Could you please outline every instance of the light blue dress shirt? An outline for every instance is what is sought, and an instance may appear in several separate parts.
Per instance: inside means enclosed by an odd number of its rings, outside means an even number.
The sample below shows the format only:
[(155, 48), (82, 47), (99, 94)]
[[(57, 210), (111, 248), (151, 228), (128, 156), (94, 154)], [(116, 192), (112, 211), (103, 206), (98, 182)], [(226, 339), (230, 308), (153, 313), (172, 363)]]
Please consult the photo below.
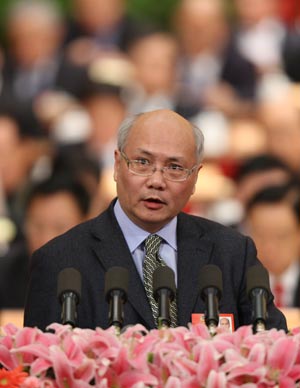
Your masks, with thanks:
[[(143, 282), (143, 263), (145, 254), (144, 247), (144, 241), (150, 234), (150, 233), (142, 229), (130, 220), (121, 207), (118, 199), (114, 207), (114, 213), (123, 233), (131, 253), (138, 272)], [(166, 225), (155, 234), (159, 235), (163, 239), (160, 248), (159, 253), (164, 261), (175, 273), (175, 281), (177, 285), (177, 243), (176, 239), (177, 217), (175, 217)]]

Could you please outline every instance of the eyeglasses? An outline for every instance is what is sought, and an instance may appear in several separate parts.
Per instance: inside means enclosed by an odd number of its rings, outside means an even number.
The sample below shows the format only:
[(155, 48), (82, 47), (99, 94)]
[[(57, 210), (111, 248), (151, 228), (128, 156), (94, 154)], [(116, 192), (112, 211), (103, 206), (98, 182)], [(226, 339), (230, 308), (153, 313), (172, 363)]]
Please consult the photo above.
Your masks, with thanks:
[(142, 158), (140, 159), (130, 160), (124, 152), (120, 151), (121, 156), (122, 156), (126, 163), (128, 168), (133, 174), (141, 176), (151, 176), (154, 172), (158, 170), (162, 172), (164, 178), (170, 181), (183, 181), (187, 180), (190, 175), (194, 172), (198, 165), (193, 166), (191, 169), (184, 168), (175, 164), (171, 164), (168, 166), (163, 167), (159, 169), (152, 163), (146, 159)]

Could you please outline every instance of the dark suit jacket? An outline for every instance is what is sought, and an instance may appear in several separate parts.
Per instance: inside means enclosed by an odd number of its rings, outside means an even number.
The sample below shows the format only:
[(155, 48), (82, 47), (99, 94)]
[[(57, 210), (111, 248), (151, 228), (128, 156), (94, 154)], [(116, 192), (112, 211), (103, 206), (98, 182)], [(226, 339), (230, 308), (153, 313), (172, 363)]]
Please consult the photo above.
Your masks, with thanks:
[[(60, 271), (66, 267), (73, 267), (79, 270), (82, 276), (82, 296), (78, 308), (77, 326), (83, 328), (108, 327), (108, 306), (104, 294), (104, 281), (105, 273), (111, 266), (123, 266), (129, 270), (130, 276), (127, 302), (124, 309), (124, 325), (140, 323), (147, 328), (154, 328), (154, 321), (141, 279), (137, 271), (124, 237), (113, 212), (114, 201), (109, 208), (99, 216), (75, 227), (63, 235), (56, 238), (34, 253), (32, 260), (30, 281), (25, 312), (25, 326), (37, 326), (42, 329), (54, 321), (60, 322), (61, 307), (57, 297), (57, 278)], [(210, 263), (219, 266), (223, 274), (223, 295), (220, 302), (220, 312), (234, 314), (235, 327), (251, 323), (251, 305), (248, 300), (245, 289), (245, 271), (248, 267), (257, 263), (255, 246), (250, 239), (239, 234), (234, 230), (205, 219), (181, 213), (178, 217), (177, 237), (178, 251), (178, 325), (185, 326), (190, 322), (192, 312), (201, 313), (205, 312), (205, 304), (199, 296), (199, 273), (203, 265)], [(270, 300), (268, 306), (269, 315), (268, 326), (286, 329), (285, 317), (278, 311)]]
[(3, 256), (0, 255), (0, 309), (24, 309), (25, 296), (28, 280), (29, 260), (29, 256), (25, 242), (20, 239), (15, 241), (11, 244), (7, 253)]

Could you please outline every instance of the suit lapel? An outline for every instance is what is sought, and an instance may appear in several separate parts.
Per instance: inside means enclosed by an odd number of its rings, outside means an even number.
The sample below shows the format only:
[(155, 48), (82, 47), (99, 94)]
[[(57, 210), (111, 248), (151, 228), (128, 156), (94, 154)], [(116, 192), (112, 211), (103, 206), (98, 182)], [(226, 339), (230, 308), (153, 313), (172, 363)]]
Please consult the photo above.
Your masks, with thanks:
[(97, 218), (97, 221), (94, 225), (91, 231), (94, 237), (92, 247), (99, 261), (103, 267), (105, 272), (110, 268), (114, 266), (120, 266), (128, 269), (129, 273), (128, 299), (127, 301), (133, 308), (137, 314), (141, 316), (141, 321), (145, 321), (149, 327), (154, 327), (154, 321), (142, 281), (137, 271), (129, 249), (127, 245), (126, 241), (113, 213), (113, 205), (111, 205), (109, 209)]
[[(177, 236), (178, 250), (178, 261), (177, 265), (178, 273), (178, 325), (186, 325), (187, 322), (191, 322), (191, 312), (192, 312), (198, 297), (200, 288), (199, 279), (200, 268), (209, 262), (212, 251), (213, 245), (211, 241), (207, 239), (198, 224), (196, 225), (194, 220), (186, 215), (180, 214), (178, 218)], [(203, 303), (203, 310), (205, 306)]]

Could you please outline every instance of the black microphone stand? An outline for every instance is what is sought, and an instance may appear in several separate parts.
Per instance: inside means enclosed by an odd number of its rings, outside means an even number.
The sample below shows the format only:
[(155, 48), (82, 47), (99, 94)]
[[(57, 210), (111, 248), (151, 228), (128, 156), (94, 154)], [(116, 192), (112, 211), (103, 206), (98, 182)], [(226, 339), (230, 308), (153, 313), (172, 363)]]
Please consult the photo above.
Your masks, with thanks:
[(153, 274), (153, 294), (154, 298), (158, 304), (158, 314), (157, 325), (159, 329), (164, 328), (170, 328), (171, 324), (170, 303), (174, 300), (176, 292), (175, 276), (174, 272), (170, 267), (166, 266), (161, 266), (156, 269)]
[(124, 320), (124, 316), (123, 305), (127, 300), (127, 294), (129, 278), (129, 273), (127, 269), (122, 267), (115, 266), (110, 268), (105, 275), (105, 295), (106, 299), (109, 304), (109, 313), (108, 317), (109, 321), (109, 325), (114, 327), (117, 335), (120, 335)]
[(252, 306), (252, 316), (253, 322), (252, 327), (253, 333), (261, 332), (266, 330), (266, 322), (268, 314), (267, 311), (267, 301), (270, 294), (269, 276), (268, 272), (264, 266), (260, 265), (255, 265), (248, 268), (246, 275), (247, 294), (251, 302)]
[(266, 322), (265, 324), (267, 314), (266, 299), (266, 291), (263, 289), (258, 288), (253, 290), (252, 291), (252, 297), (253, 309), (255, 313), (255, 318), (253, 324), (253, 333), (255, 333), (262, 332), (266, 330)]
[(61, 298), (62, 302), (62, 306), (61, 319), (63, 325), (69, 324), (70, 325), (74, 328), (76, 324), (77, 314), (76, 310), (77, 300), (78, 299), (75, 293), (70, 291), (63, 293), (62, 297)]
[(110, 326), (114, 326), (117, 335), (121, 334), (121, 330), (123, 323), (124, 319), (123, 304), (124, 296), (124, 292), (120, 290), (114, 290), (112, 291), (111, 291), (109, 307), (109, 322)]
[(161, 289), (159, 292), (159, 309), (158, 324), (158, 328), (169, 328), (171, 324), (170, 309), (170, 300), (171, 294), (169, 290), (167, 289)]
[(218, 304), (218, 291), (213, 287), (208, 287), (206, 290), (206, 301), (207, 309), (205, 315), (205, 322), (212, 337), (216, 334), (216, 330), (218, 326), (219, 321)]
[(57, 295), (60, 303), (62, 307), (61, 314), (61, 320), (63, 325), (70, 324), (73, 328), (76, 326), (77, 314), (77, 306), (79, 303), (81, 296), (81, 276), (80, 272), (76, 269), (71, 267), (67, 267), (60, 271), (58, 276), (57, 287)]
[(222, 273), (219, 267), (213, 264), (209, 264), (202, 267), (200, 273), (199, 278), (199, 282), (201, 287), (200, 291), (200, 295), (206, 306), (205, 315), (204, 313), (205, 322), (211, 336), (214, 336), (216, 333), (219, 321), (219, 300), (222, 295), (223, 284), (222, 279)]

